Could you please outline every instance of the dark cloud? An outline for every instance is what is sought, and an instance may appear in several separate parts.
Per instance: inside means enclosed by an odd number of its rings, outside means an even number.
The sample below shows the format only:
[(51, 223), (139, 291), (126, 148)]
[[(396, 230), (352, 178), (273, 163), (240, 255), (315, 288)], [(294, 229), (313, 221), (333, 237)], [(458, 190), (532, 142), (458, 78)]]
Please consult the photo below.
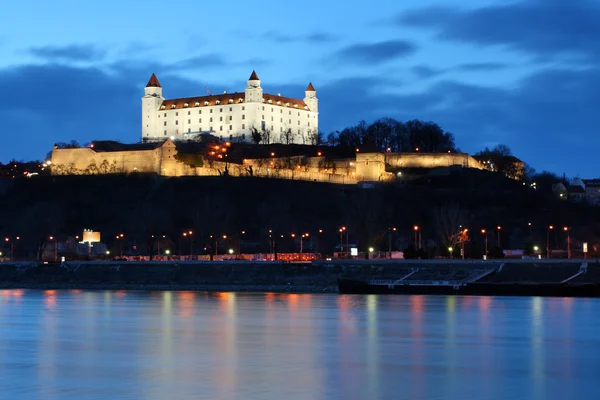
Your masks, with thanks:
[(424, 8), (405, 13), (396, 18), (395, 23), (403, 27), (408, 26), (427, 28), (436, 31), (440, 39), (457, 41), (479, 45), (501, 45), (524, 53), (547, 58), (564, 57), (597, 61), (600, 53), (600, 43), (597, 39), (600, 35), (600, 4), (591, 0), (526, 0), (522, 1), (489, 6), (466, 10), (441, 7)]
[(42, 59), (49, 61), (65, 61), (69, 62), (88, 61), (95, 61), (103, 59), (105, 55), (105, 51), (101, 50), (94, 46), (90, 45), (71, 45), (67, 46), (49, 46), (35, 47), (30, 49), (29, 52), (36, 57)]
[(469, 71), (473, 72), (478, 71), (494, 71), (506, 69), (508, 65), (503, 63), (487, 62), (480, 62), (478, 63), (467, 63), (459, 65), (455, 70), (464, 71)]
[(418, 78), (422, 79), (426, 79), (434, 77), (443, 74), (444, 72), (445, 71), (433, 68), (423, 65), (418, 65), (414, 67), (411, 70)]
[(414, 54), (417, 48), (413, 43), (401, 40), (392, 40), (376, 43), (362, 43), (350, 45), (337, 51), (337, 57), (344, 61), (359, 64), (381, 64), (399, 58), (408, 56)]
[(337, 40), (336, 36), (332, 34), (324, 32), (315, 32), (305, 35), (291, 35), (272, 30), (273, 31), (268, 31), (261, 35), (261, 38), (273, 41), (279, 43), (306, 42), (315, 44), (326, 43), (332, 42)]

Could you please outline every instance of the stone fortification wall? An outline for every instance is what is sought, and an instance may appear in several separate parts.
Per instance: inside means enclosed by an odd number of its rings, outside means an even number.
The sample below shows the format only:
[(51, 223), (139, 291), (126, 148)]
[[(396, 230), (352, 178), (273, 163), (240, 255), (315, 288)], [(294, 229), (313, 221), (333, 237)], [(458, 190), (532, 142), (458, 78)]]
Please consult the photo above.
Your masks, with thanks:
[(482, 164), (468, 154), (460, 153), (387, 153), (385, 156), (385, 163), (392, 168), (429, 168), (448, 167), (457, 165), (466, 168), (470, 168), (483, 169)]
[(88, 148), (76, 148), (74, 149), (54, 149), (52, 152), (52, 174), (57, 175), (70, 175), (93, 174), (144, 172), (156, 172), (161, 168), (162, 153), (161, 149), (134, 151), (110, 152), (96, 152), (92, 149)]

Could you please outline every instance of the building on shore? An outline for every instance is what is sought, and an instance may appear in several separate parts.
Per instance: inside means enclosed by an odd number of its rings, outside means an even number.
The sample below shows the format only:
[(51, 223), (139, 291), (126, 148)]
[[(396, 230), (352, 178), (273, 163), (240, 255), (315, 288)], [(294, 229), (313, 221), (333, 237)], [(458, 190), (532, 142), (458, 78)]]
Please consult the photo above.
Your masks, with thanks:
[(264, 142), (271, 143), (281, 143), (314, 144), (318, 130), (318, 101), (315, 89), (311, 82), (306, 88), (304, 99), (297, 99), (264, 93), (259, 76), (253, 71), (243, 92), (227, 93), (184, 98), (167, 99), (163, 97), (163, 89), (154, 73), (145, 88), (145, 94), (142, 100), (142, 142), (161, 142), (168, 138), (174, 141), (193, 139), (196, 135), (209, 132), (223, 141), (253, 141), (252, 132), (260, 132)]

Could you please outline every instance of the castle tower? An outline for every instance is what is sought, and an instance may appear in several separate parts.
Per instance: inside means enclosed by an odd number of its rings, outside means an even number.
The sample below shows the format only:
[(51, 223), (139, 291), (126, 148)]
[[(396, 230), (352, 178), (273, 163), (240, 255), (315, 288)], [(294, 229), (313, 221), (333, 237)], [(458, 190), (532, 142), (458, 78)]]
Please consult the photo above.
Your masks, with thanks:
[(255, 71), (253, 71), (248, 81), (247, 80), (248, 85), (245, 91), (245, 102), (247, 103), (251, 102), (262, 103), (263, 99), (263, 90), (259, 83), (261, 82)]
[(318, 100), (316, 96), (316, 91), (312, 83), (309, 83), (309, 84), (305, 91), (305, 96), (304, 101), (312, 112), (318, 112)]
[(160, 107), (164, 100), (165, 100), (162, 95), (162, 88), (155, 74), (153, 73), (144, 90), (145, 94), (142, 100), (142, 142), (161, 140), (158, 130), (159, 128), (157, 124), (157, 114)]

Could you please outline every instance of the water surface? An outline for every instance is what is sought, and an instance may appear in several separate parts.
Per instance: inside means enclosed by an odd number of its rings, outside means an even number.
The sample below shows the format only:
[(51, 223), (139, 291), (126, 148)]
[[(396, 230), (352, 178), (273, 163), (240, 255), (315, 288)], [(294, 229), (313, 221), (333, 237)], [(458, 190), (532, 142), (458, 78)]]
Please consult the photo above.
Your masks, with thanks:
[(391, 296), (204, 293), (188, 292), (60, 291), (0, 290), (0, 399), (204, 399), (600, 399), (600, 301), (593, 299)]

